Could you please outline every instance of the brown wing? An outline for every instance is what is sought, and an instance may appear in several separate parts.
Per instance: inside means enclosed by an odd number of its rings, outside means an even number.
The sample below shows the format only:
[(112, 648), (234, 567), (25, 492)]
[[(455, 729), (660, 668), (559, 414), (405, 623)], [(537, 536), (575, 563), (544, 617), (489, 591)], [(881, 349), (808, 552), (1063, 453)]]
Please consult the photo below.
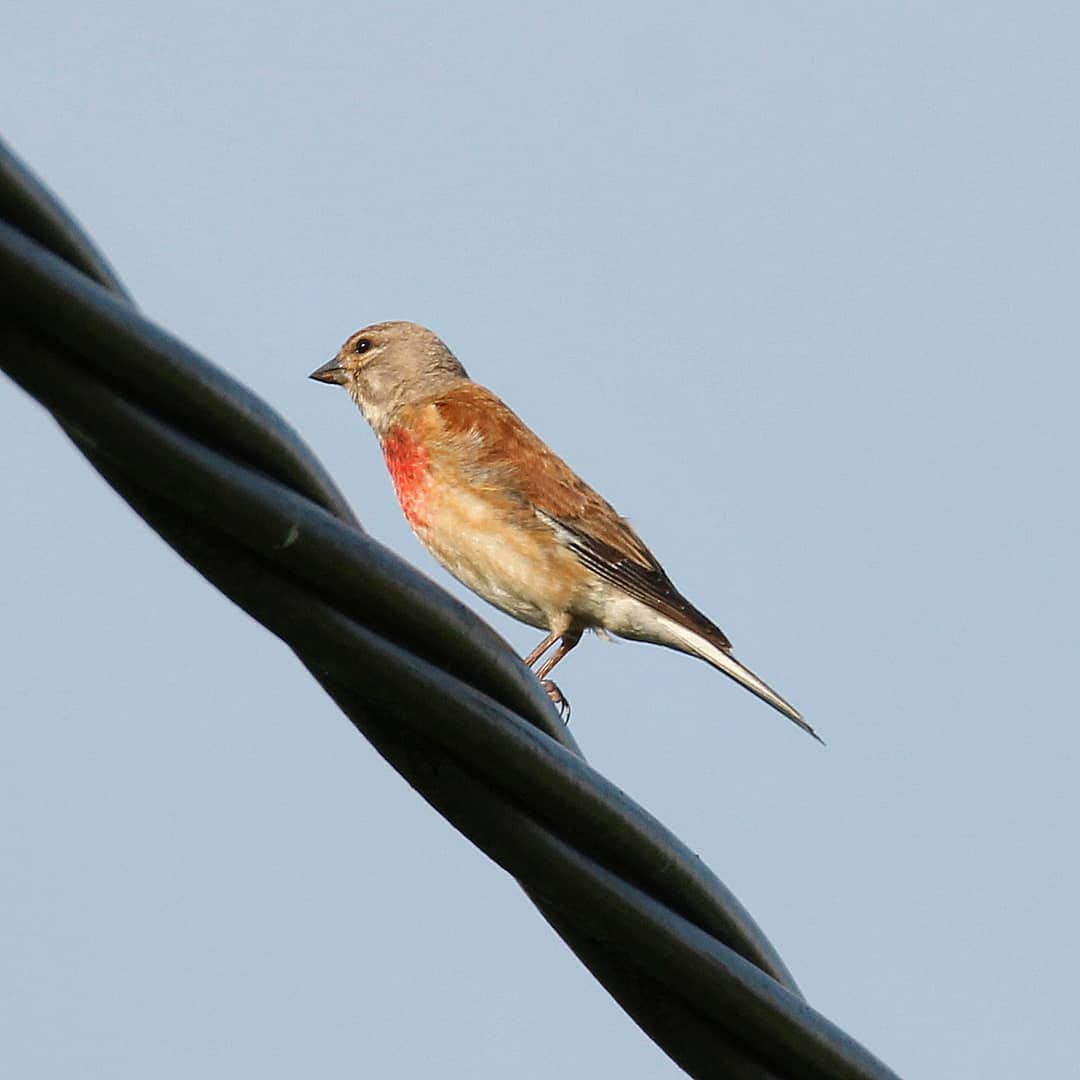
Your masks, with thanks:
[(694, 628), (723, 649), (731, 646), (724, 633), (680, 594), (647, 547), (626, 520), (562, 461), (490, 390), (469, 382), (429, 403), (438, 415), (448, 446), (467, 447), (467, 458), (462, 462), (474, 482), (491, 485), (521, 501), (543, 522), (556, 529), (579, 561), (593, 573), (681, 624)]
[(719, 648), (730, 649), (731, 644), (724, 632), (690, 603), (675, 587), (654, 557), (648, 554), (653, 564), (647, 567), (620, 555), (617, 551), (586, 531), (579, 531), (578, 526), (557, 520), (567, 538), (567, 545), (583, 565), (600, 577), (656, 610), (701, 634)]

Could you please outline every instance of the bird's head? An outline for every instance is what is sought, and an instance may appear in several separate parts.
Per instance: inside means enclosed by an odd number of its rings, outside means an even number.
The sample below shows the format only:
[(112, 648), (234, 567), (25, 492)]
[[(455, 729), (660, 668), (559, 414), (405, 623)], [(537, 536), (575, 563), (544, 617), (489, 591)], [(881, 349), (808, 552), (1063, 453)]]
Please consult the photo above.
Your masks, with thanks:
[(397, 321), (374, 324), (351, 335), (332, 359), (309, 376), (314, 380), (343, 386), (353, 398), (380, 439), (392, 424), (394, 415), (401, 407), (442, 393), (468, 377), (465, 370), (443, 342), (431, 331), (414, 323)]

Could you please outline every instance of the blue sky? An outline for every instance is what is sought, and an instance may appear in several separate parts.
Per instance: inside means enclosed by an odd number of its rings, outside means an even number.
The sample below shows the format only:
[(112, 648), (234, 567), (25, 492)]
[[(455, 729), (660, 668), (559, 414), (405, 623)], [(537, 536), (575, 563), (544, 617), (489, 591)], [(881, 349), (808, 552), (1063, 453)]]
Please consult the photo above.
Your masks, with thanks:
[[(95, 237), (145, 312), (244, 381), (286, 415), (332, 470), (369, 531), (462, 596), (406, 529), (371, 435), (345, 398), (305, 380), (357, 326), (392, 317), (425, 322), (634, 523), (685, 593), (728, 632), (740, 656), (800, 708), (830, 744), (826, 751), (701, 662), (642, 645), (587, 640), (559, 670), (588, 759), (696, 849), (757, 917), (813, 1003), (906, 1077), (997, 1078), (1070, 1072), (1080, 882), (1075, 861), (1077, 521), (1078, 15), (1058, 5), (549, 6), (525, 12), (495, 4), (187, 5), (181, 9), (41, 2), (8, 13), (0, 49), (6, 137)], [(0, 1066), (19, 1077), (418, 1076), (679, 1075), (578, 964), (511, 882), (424, 805), (357, 735), (282, 645), (215, 593), (121, 503), (31, 400), (0, 383), (4, 584), (0, 598), (4, 721), (0, 726)], [(524, 653), (537, 635), (474, 603)]]

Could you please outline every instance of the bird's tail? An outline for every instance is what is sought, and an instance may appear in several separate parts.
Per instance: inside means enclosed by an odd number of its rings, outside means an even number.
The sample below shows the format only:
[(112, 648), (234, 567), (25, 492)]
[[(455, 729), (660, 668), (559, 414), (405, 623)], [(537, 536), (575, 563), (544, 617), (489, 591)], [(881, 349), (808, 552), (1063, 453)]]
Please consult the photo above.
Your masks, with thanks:
[(747, 667), (736, 659), (728, 650), (711, 642), (700, 633), (675, 623), (671, 620), (665, 620), (674, 640), (671, 644), (675, 647), (699, 657), (718, 669), (792, 721), (823, 745), (823, 741), (797, 710)]

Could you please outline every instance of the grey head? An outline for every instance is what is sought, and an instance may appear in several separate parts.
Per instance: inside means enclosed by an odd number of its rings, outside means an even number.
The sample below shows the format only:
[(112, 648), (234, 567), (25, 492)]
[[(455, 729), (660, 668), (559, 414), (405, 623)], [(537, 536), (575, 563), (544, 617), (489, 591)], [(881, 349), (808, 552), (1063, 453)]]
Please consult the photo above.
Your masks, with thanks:
[(390, 426), (397, 411), (403, 406), (441, 394), (468, 377), (464, 369), (440, 338), (425, 327), (409, 322), (396, 321), (374, 324), (352, 334), (332, 359), (309, 376), (314, 380), (343, 386), (353, 398), (380, 439)]

